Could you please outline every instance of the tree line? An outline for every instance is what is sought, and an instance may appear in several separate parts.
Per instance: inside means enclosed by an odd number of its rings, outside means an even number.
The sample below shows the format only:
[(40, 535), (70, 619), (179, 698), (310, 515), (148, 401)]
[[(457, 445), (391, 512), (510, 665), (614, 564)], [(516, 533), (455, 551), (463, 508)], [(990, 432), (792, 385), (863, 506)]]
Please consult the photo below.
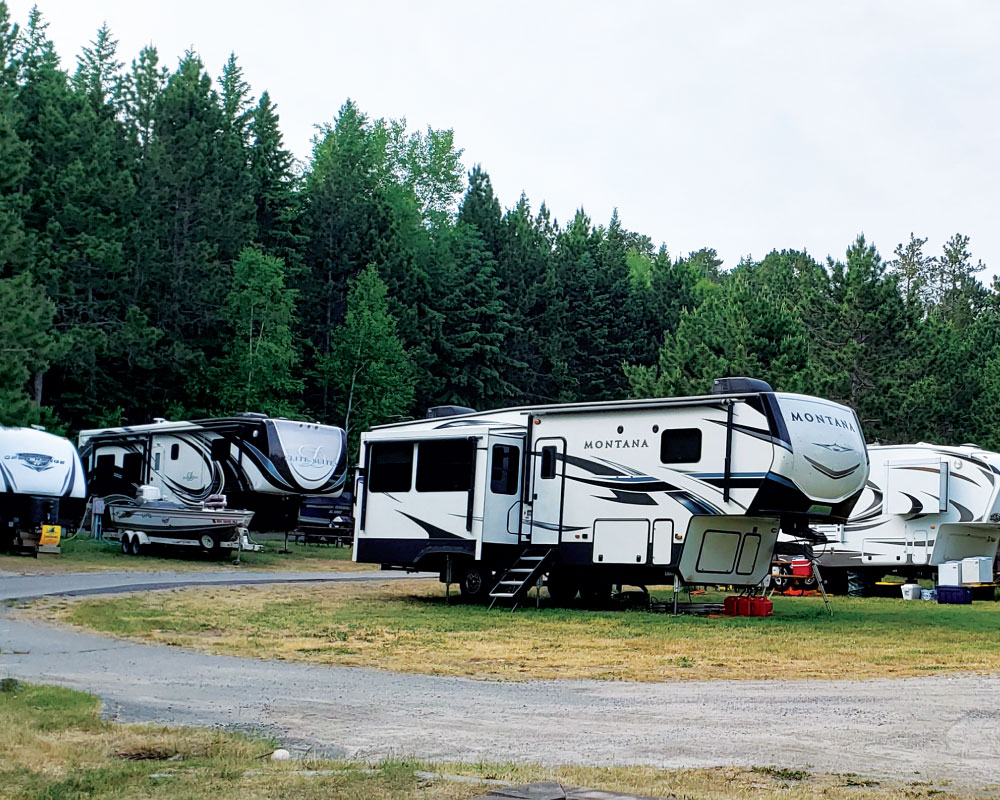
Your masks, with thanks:
[(779, 390), (811, 393), (850, 404), (857, 410), (869, 440), (1000, 443), (993, 421), (1000, 406), (1000, 286), (984, 287), (966, 235), (956, 234), (935, 254), (914, 234), (886, 259), (860, 234), (838, 260), (785, 249), (725, 270), (711, 247), (677, 257), (647, 236), (627, 229), (617, 215), (597, 224), (581, 209), (564, 224), (523, 196), (505, 208), (480, 165), (466, 173), (452, 130), (409, 131), (405, 120), (373, 119), (348, 100), (330, 123), (318, 127), (308, 164), (298, 164), (283, 144), (277, 105), (266, 91), (255, 97), (234, 54), (214, 80), (193, 51), (170, 70), (148, 46), (126, 68), (105, 25), (69, 71), (62, 68), (38, 9), (20, 26), (0, 4), (0, 424), (40, 423), (59, 430), (145, 422), (156, 416), (191, 418), (248, 410), (346, 425), (353, 437), (372, 424), (421, 415), (432, 404), (484, 407), (708, 392), (714, 377), (739, 374), (763, 378)]

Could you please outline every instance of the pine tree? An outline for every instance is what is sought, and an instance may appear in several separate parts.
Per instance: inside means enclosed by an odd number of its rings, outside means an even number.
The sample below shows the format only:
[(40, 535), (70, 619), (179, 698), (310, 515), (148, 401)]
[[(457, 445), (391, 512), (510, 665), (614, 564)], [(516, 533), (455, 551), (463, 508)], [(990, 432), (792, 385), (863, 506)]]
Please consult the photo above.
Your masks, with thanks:
[(78, 66), (73, 78), (73, 86), (77, 93), (88, 98), (96, 114), (102, 116), (116, 113), (119, 99), (118, 94), (122, 78), (121, 73), (123, 63), (117, 60), (117, 43), (106, 23), (101, 26), (90, 46), (84, 49), (78, 57)]
[(435, 268), (440, 271), (435, 282), (440, 292), (432, 304), (440, 316), (440, 328), (435, 343), (436, 364), (444, 384), (437, 397), (438, 401), (480, 408), (493, 407), (514, 392), (507, 378), (515, 365), (504, 346), (510, 327), (501, 298), (494, 260), (475, 227), (459, 222), (450, 232)]
[(282, 257), (290, 273), (299, 271), (300, 249), (306, 238), (301, 233), (301, 206), (296, 192), (298, 182), (294, 169), (294, 158), (288, 150), (284, 149), (277, 111), (268, 93), (264, 92), (252, 114), (250, 129), (252, 141), (250, 148), (250, 166), (256, 215), (256, 241), (265, 252)]
[(412, 363), (396, 332), (396, 322), (390, 311), (386, 285), (381, 279), (375, 266), (370, 264), (349, 282), (346, 314), (343, 323), (333, 332), (331, 352), (320, 362), (321, 379), (329, 386), (334, 408), (333, 421), (344, 426), (348, 433), (350, 452), (356, 453), (361, 432), (374, 425), (389, 422), (410, 410), (414, 401), (415, 377)]
[(28, 387), (30, 377), (44, 371), (59, 349), (58, 340), (51, 329), (56, 307), (45, 295), (43, 290), (33, 283), (29, 273), (23, 272), (12, 278), (0, 279), (0, 308), (7, 310), (17, 309), (17, 313), (0, 313), (0, 426), (25, 425), (38, 422), (40, 410)]
[(233, 266), (232, 286), (227, 296), (223, 313), (229, 332), (223, 355), (212, 383), (216, 396), (217, 408), (222, 414), (251, 409), (276, 416), (292, 416), (301, 410), (302, 380), (296, 377), (299, 357), (294, 345), (293, 331), (297, 293), (285, 285), (284, 262), (255, 248), (245, 248)]

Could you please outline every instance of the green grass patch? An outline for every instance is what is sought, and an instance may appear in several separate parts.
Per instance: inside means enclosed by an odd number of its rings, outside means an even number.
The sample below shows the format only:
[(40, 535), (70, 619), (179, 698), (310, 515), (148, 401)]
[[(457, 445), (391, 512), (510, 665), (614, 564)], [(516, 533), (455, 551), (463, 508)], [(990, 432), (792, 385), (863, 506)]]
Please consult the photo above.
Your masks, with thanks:
[(299, 586), (188, 589), (128, 597), (49, 601), (50, 613), (58, 619), (106, 633), (227, 654), (493, 679), (590, 678), (650, 681), (723, 678), (861, 678), (921, 675), (931, 672), (1000, 670), (1000, 604), (984, 602), (963, 607), (901, 600), (837, 598), (832, 618), (819, 598), (776, 598), (773, 618), (674, 616), (638, 610), (608, 612), (528, 606), (513, 612), (447, 602), (437, 581), (415, 581)]

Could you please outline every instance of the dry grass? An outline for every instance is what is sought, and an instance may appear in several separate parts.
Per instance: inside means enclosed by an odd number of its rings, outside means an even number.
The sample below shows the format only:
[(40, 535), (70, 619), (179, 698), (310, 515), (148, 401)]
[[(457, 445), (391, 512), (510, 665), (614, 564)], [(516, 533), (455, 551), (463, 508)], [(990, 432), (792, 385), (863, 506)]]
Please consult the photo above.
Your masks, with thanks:
[[(71, 539), (64, 542), (60, 555), (44, 555), (36, 559), (26, 556), (0, 554), (0, 571), (26, 575), (60, 574), (70, 572), (90, 572), (113, 571), (144, 572), (164, 571), (181, 572), (206, 572), (233, 569), (231, 555), (209, 556), (198, 551), (174, 550), (161, 550), (154, 554), (135, 557), (122, 554), (118, 543), (100, 542), (89, 539)], [(378, 568), (371, 564), (357, 564), (351, 561), (351, 548), (289, 543), (290, 554), (280, 553), (284, 542), (280, 539), (263, 540), (264, 551), (259, 553), (242, 553), (239, 569), (270, 571), (366, 571)]]
[(854, 775), (819, 775), (776, 767), (667, 770), (648, 767), (600, 768), (489, 764), (433, 764), (396, 760), (375, 763), (314, 761), (275, 763), (266, 758), (276, 744), (216, 730), (114, 724), (100, 719), (97, 698), (69, 690), (3, 682), (0, 695), (0, 798), (39, 800), (150, 798), (169, 800), (210, 797), (214, 800), (256, 800), (266, 798), (340, 798), (344, 800), (463, 800), (485, 794), (487, 786), (456, 781), (451, 776), (460, 775), (515, 784), (539, 780), (557, 780), (564, 784), (662, 797), (716, 800), (749, 796), (787, 800), (870, 800), (874, 798), (950, 800), (974, 795), (924, 782), (883, 782)]
[(619, 680), (861, 678), (915, 676), (934, 671), (1000, 671), (1000, 604), (984, 603), (958, 607), (898, 600), (837, 598), (835, 617), (827, 616), (819, 599), (776, 597), (774, 618), (676, 617), (642, 611), (596, 612), (555, 608), (504, 610), (445, 603), (442, 585), (428, 579), (387, 582), (299, 586), (187, 589), (113, 598), (53, 599), (35, 602), (30, 612), (114, 635), (222, 654), (498, 680), (581, 678)]

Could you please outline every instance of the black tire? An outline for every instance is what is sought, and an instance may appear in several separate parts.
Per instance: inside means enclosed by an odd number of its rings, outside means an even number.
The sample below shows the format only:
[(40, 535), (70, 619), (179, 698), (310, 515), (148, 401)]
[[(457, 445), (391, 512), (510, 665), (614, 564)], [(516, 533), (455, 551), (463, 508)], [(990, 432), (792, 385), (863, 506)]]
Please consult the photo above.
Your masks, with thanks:
[(581, 599), (587, 608), (600, 610), (608, 608), (610, 604), (612, 591), (612, 583), (595, 582), (583, 586), (580, 590)]
[(135, 536), (132, 541), (132, 554), (136, 556), (143, 555), (146, 550), (146, 546), (142, 544), (139, 537)]
[(842, 595), (846, 594), (848, 586), (847, 575), (847, 570), (840, 568), (821, 569), (821, 577), (826, 591), (831, 594), (838, 595)]
[(474, 565), (464, 568), (460, 573), (458, 579), (460, 593), (465, 600), (471, 602), (484, 602), (488, 597), (495, 584), (492, 572), (478, 565)]
[(205, 534), (200, 537), (200, 543), (203, 549), (209, 552), (214, 552), (218, 545), (216, 540), (211, 534)]
[(562, 606), (571, 605), (576, 598), (579, 591), (579, 587), (577, 581), (571, 576), (564, 572), (554, 571), (549, 573), (546, 583), (548, 593), (551, 599), (556, 605)]
[(126, 555), (130, 555), (131, 553), (130, 536), (123, 534), (120, 539), (120, 547), (122, 554)]

